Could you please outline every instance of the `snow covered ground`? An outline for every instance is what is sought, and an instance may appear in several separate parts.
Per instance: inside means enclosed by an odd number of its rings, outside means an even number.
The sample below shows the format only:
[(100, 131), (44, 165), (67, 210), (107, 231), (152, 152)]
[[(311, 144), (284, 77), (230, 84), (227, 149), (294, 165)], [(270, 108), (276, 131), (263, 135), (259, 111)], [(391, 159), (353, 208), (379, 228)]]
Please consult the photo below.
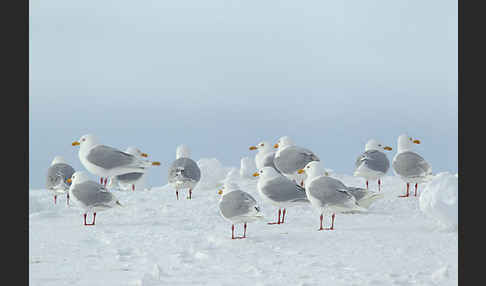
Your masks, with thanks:
[[(67, 208), (65, 197), (58, 197), (58, 205), (53, 205), (53, 197), (45, 190), (32, 188), (29, 192), (29, 285), (104, 285), (324, 285), (458, 285), (458, 234), (456, 230), (438, 227), (435, 219), (423, 213), (419, 207), (419, 197), (398, 198), (405, 190), (405, 185), (398, 177), (390, 175), (383, 178), (382, 191), (386, 197), (371, 205), (369, 214), (336, 214), (335, 231), (317, 231), (320, 217), (310, 206), (288, 208), (285, 225), (267, 225), (266, 221), (275, 221), (276, 209), (262, 200), (256, 190), (257, 179), (239, 177), (239, 169), (224, 168), (216, 159), (203, 159), (198, 162), (202, 169), (202, 183), (193, 191), (193, 200), (187, 200), (184, 193), (181, 200), (177, 201), (174, 190), (166, 186), (134, 191), (113, 191), (124, 206), (96, 214), (96, 226), (83, 226), (82, 211), (73, 205)], [(231, 225), (220, 216), (217, 204), (219, 197), (217, 188), (230, 170), (231, 177), (258, 200), (266, 217), (265, 222), (248, 224), (247, 239), (231, 240)], [(329, 169), (331, 175), (351, 186), (364, 186), (364, 179), (342, 174), (335, 174)], [(242, 225), (236, 225), (237, 236), (242, 235)], [(375, 191), (378, 187), (374, 181), (369, 187)], [(419, 194), (425, 189), (425, 185), (419, 185)]]

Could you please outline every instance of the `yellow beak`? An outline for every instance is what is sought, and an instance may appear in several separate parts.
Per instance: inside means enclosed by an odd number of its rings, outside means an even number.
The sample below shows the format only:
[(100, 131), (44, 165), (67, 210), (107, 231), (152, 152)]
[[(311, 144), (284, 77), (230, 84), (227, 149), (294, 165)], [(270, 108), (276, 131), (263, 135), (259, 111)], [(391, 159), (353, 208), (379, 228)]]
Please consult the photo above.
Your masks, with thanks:
[(258, 148), (256, 146), (253, 146), (249, 147), (249, 150), (255, 150)]
[(66, 181), (69, 183), (73, 182), (72, 181), (71, 177), (70, 179), (69, 177)]
[(222, 195), (223, 193), (224, 192), (220, 189), (218, 192), (219, 195)]
[(148, 154), (146, 153), (141, 153), (141, 156), (144, 157), (148, 157)]
[(277, 142), (274, 146), (274, 148), (278, 148), (279, 146)]
[(259, 176), (259, 174), (260, 173), (256, 172), (252, 175), (255, 177)]
[(420, 144), (420, 140), (416, 139), (417, 140), (413, 140), (413, 143), (418, 144)]
[(81, 144), (77, 141), (74, 141), (72, 144), (72, 146), (76, 146)]
[(384, 150), (390, 151), (393, 149), (391, 147), (387, 146), (383, 148), (385, 149)]
[(300, 169), (296, 172), (299, 174), (302, 174), (304, 171), (304, 169)]

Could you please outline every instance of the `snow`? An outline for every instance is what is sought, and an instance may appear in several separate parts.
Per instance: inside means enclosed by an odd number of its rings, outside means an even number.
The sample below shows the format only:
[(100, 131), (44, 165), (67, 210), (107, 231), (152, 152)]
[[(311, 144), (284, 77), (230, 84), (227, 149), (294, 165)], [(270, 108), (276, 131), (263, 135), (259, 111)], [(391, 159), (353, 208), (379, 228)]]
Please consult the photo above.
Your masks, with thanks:
[(422, 212), (436, 221), (439, 226), (444, 229), (457, 229), (458, 223), (458, 174), (454, 175), (448, 172), (443, 172), (436, 175), (427, 185), (419, 199), (419, 205)]
[[(131, 192), (113, 191), (124, 206), (98, 213), (95, 226), (83, 226), (82, 211), (73, 205), (66, 206), (65, 196), (58, 196), (58, 203), (54, 205), (52, 195), (42, 189), (30, 189), (29, 194), (29, 285), (141, 285), (145, 286), (162, 285), (458, 285), (458, 236), (457, 231), (437, 230), (435, 217), (430, 217), (419, 209), (420, 196), (442, 189), (452, 190), (448, 175), (437, 175), (444, 181), (419, 186), (419, 197), (397, 198), (406, 191), (404, 182), (396, 176), (385, 176), (382, 180), (382, 191), (385, 197), (371, 205), (368, 214), (336, 214), (335, 231), (318, 231), (320, 216), (309, 206), (287, 208), (286, 223), (282, 225), (266, 225), (266, 221), (274, 221), (277, 209), (263, 201), (256, 190), (257, 180), (240, 177), (239, 168), (223, 166), (217, 159), (202, 159), (198, 161), (202, 174), (201, 182), (194, 190), (192, 200), (187, 200), (183, 194), (177, 202), (174, 189), (167, 185)], [(217, 204), (219, 199), (218, 188), (227, 177), (237, 181), (241, 188), (257, 199), (266, 218), (263, 222), (248, 223), (247, 239), (231, 240), (231, 225), (220, 216)], [(338, 174), (329, 170), (331, 174), (351, 186), (364, 186), (364, 179), (345, 174)], [(237, 225), (235, 230), (238, 237), (243, 233), (242, 225)], [(370, 189), (377, 190), (377, 182), (370, 182)], [(438, 201), (446, 202), (448, 195)]]
[(242, 157), (240, 163), (240, 170), (239, 172), (241, 177), (246, 178), (252, 178), (253, 174), (257, 171), (256, 166), (255, 160), (253, 158), (247, 157)]

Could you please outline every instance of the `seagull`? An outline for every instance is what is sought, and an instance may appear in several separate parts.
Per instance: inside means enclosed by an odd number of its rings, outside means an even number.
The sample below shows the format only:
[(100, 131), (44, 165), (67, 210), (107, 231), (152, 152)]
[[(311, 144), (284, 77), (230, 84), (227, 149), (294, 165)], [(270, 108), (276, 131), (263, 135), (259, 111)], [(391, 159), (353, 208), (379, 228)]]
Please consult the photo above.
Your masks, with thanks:
[(412, 151), (413, 144), (420, 144), (420, 140), (414, 139), (406, 134), (403, 134), (398, 137), (397, 148), (397, 152), (392, 160), (392, 164), (395, 174), (401, 177), (406, 183), (406, 194), (398, 197), (409, 197), (409, 187), (410, 183), (415, 183), (415, 192), (414, 196), (417, 196), (418, 183), (426, 182), (432, 175), (432, 170), (430, 165), (423, 157)]
[[(274, 163), (277, 169), (284, 175), (294, 180), (298, 180), (299, 178), (297, 171), (305, 167), (309, 162), (316, 161), (321, 161), (311, 150), (297, 146), (293, 142), (288, 136), (282, 136), (274, 146), (274, 148), (278, 148), (274, 158)], [(302, 187), (303, 185), (304, 178), (302, 178), (300, 183)]]
[[(115, 176), (116, 177), (111, 177), (110, 184), (108, 185), (112, 186), (117, 184), (121, 186), (130, 185), (133, 192), (134, 190), (135, 192), (135, 187), (138, 182), (141, 182), (145, 173), (141, 172), (131, 172), (133, 173), (128, 173)], [(134, 147), (128, 147), (125, 151), (125, 153), (130, 154), (142, 159), (141, 157), (147, 158), (149, 154), (141, 152), (138, 148)]]
[(274, 159), (276, 152), (272, 146), (271, 144), (266, 141), (263, 141), (254, 146), (250, 146), (248, 150), (258, 150), (257, 154), (255, 156), (255, 161), (256, 167), (258, 170), (266, 166), (268, 166), (272, 167), (276, 169), (274, 162)]
[[(273, 167), (263, 167), (257, 172), (252, 175), (259, 178), (257, 188), (261, 197), (268, 201), (273, 205), (279, 208), (278, 211), (278, 218), (277, 222), (271, 222), (267, 224), (283, 224), (284, 222), (286, 212), (286, 208), (295, 205), (309, 204), (310, 203), (303, 187), (297, 185), (291, 180), (277, 172)], [(283, 207), (283, 212), (282, 221), (280, 221), (281, 209)]]
[(72, 143), (73, 146), (80, 146), (78, 157), (85, 168), (90, 172), (101, 177), (100, 183), (103, 183), (103, 179), (105, 187), (108, 179), (106, 178), (133, 172), (146, 172), (148, 167), (155, 165), (159, 166), (161, 162), (152, 162), (147, 160), (143, 160), (135, 156), (121, 151), (115, 148), (109, 146), (98, 144), (97, 138), (91, 134), (83, 135), (79, 140)]
[(75, 171), (73, 167), (68, 164), (61, 156), (56, 156), (51, 163), (50, 167), (48, 168), (47, 175), (47, 184), (46, 182), (47, 189), (51, 191), (54, 195), (54, 204), (56, 204), (57, 199), (57, 195), (60, 194), (66, 193), (67, 205), (69, 205), (69, 194), (68, 190), (71, 184), (66, 182), (72, 175)]
[(179, 198), (178, 193), (179, 189), (189, 188), (189, 194), (188, 199), (192, 199), (192, 191), (199, 181), (201, 177), (201, 172), (199, 167), (195, 161), (190, 158), (190, 152), (189, 148), (185, 145), (179, 145), (176, 150), (176, 159), (169, 168), (168, 173), (168, 181), (171, 185), (176, 191), (176, 196), (178, 201)]
[[(217, 193), (221, 196), (218, 204), (221, 216), (232, 223), (232, 239), (241, 239), (246, 238), (247, 223), (264, 219), (264, 218), (256, 201), (250, 194), (239, 189), (238, 185), (228, 181)], [(244, 233), (242, 237), (234, 237), (234, 225), (244, 223)]]
[[(117, 206), (121, 206), (120, 202), (116, 198), (112, 193), (108, 192), (106, 188), (102, 185), (90, 180), (86, 173), (81, 171), (76, 171), (68, 181), (71, 185), (69, 189), (69, 192), (75, 201), (85, 210), (84, 217), (84, 225), (95, 225), (96, 213)], [(87, 211), (93, 211), (93, 220), (91, 224), (86, 223)]]
[(354, 176), (362, 177), (366, 179), (366, 187), (368, 190), (368, 181), (378, 179), (378, 190), (381, 191), (381, 182), (380, 178), (384, 176), (388, 170), (390, 165), (389, 161), (383, 150), (389, 151), (393, 149), (388, 146), (384, 146), (376, 140), (372, 139), (366, 143), (365, 148), (365, 152), (360, 155), (357, 159), (355, 164), (356, 168), (354, 174)]
[[(320, 226), (319, 231), (324, 230), (334, 230), (334, 225), (335, 213), (339, 211), (341, 213), (359, 211), (364, 212), (368, 211), (359, 205), (353, 195), (349, 192), (347, 187), (340, 181), (325, 175), (320, 162), (318, 161), (314, 161), (308, 163), (304, 168), (299, 170), (298, 173), (307, 173), (307, 178), (305, 182), (305, 190), (308, 198), (312, 205), (320, 214)], [(323, 213), (332, 212), (332, 222), (330, 228), (323, 228)]]

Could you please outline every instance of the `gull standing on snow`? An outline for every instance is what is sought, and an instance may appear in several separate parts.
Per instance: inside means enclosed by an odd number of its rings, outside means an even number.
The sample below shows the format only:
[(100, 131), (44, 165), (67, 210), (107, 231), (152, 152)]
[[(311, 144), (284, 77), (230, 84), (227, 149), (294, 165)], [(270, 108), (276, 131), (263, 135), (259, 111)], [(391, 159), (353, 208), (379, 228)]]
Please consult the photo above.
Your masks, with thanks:
[(47, 180), (46, 185), (48, 190), (54, 194), (54, 203), (56, 204), (58, 194), (62, 194), (66, 193), (67, 205), (69, 205), (69, 193), (68, 191), (71, 184), (66, 181), (72, 176), (75, 171), (73, 167), (68, 164), (61, 156), (56, 156), (53, 160), (47, 172)]
[[(129, 185), (131, 187), (132, 191), (135, 191), (135, 186), (143, 180), (144, 178), (145, 173), (141, 172), (130, 172), (132, 173), (128, 173), (115, 176), (110, 178), (111, 180), (109, 186), (113, 186), (117, 184), (121, 186), (122, 187), (126, 187), (124, 186)], [(147, 158), (148, 154), (141, 152), (138, 148), (132, 147), (128, 147), (125, 151), (125, 153), (133, 155), (141, 159), (143, 158), (141, 157)]]
[[(96, 213), (117, 206), (122, 206), (113, 194), (107, 191), (107, 189), (102, 185), (90, 180), (86, 173), (79, 171), (74, 173), (68, 181), (72, 183), (70, 187), (69, 192), (75, 201), (85, 210), (84, 217), (84, 225), (95, 225)], [(86, 223), (87, 212), (93, 211), (93, 220), (91, 224)]]
[(275, 155), (274, 162), (277, 169), (283, 174), (291, 179), (298, 181), (299, 180), (302, 187), (305, 176), (302, 179), (297, 173), (298, 170), (304, 168), (309, 162), (316, 161), (321, 161), (311, 150), (297, 146), (293, 142), (288, 136), (282, 136), (274, 146), (274, 148), (279, 148)]
[(263, 141), (254, 146), (249, 147), (249, 150), (258, 150), (257, 154), (255, 156), (255, 162), (257, 170), (258, 170), (264, 167), (269, 166), (274, 168), (278, 171), (274, 163), (274, 159), (276, 152), (272, 147), (271, 144), (265, 141)]
[(388, 146), (384, 146), (376, 140), (372, 139), (366, 143), (365, 148), (365, 152), (360, 155), (357, 159), (355, 164), (356, 168), (354, 174), (354, 176), (362, 177), (366, 179), (366, 189), (368, 189), (368, 181), (378, 179), (378, 190), (381, 191), (381, 182), (380, 178), (384, 176), (388, 170), (390, 165), (389, 161), (387, 157), (383, 151), (385, 150), (389, 151), (393, 149)]
[[(286, 209), (288, 207), (296, 205), (306, 205), (310, 203), (303, 187), (295, 184), (295, 182), (280, 174), (272, 167), (264, 167), (252, 175), (259, 178), (257, 185), (257, 187), (259, 194), (273, 205), (279, 208), (278, 211), (278, 218), (277, 222), (272, 222), (267, 224), (283, 224), (285, 219)], [(283, 212), (282, 221), (280, 221), (281, 209), (283, 207)]]
[(109, 146), (98, 144), (97, 139), (94, 135), (89, 134), (87, 135), (83, 135), (79, 140), (72, 143), (73, 146), (80, 146), (78, 157), (85, 168), (90, 172), (101, 177), (100, 183), (103, 183), (103, 179), (105, 187), (108, 179), (106, 178), (133, 172), (146, 172), (148, 167), (155, 165), (159, 166), (161, 162), (151, 162), (147, 160), (143, 160), (133, 155), (121, 151)]
[(409, 187), (410, 183), (415, 183), (415, 196), (417, 196), (418, 183), (426, 182), (432, 175), (432, 171), (431, 166), (427, 163), (423, 157), (412, 151), (413, 144), (420, 144), (420, 140), (415, 140), (406, 134), (403, 134), (398, 137), (397, 148), (397, 152), (392, 160), (392, 164), (395, 174), (401, 177), (406, 183), (406, 194), (399, 197), (409, 197)]
[(177, 200), (179, 199), (178, 194), (179, 189), (189, 188), (189, 194), (188, 199), (192, 199), (192, 191), (199, 181), (201, 177), (201, 172), (199, 167), (195, 161), (190, 158), (190, 151), (188, 147), (184, 145), (179, 145), (176, 150), (176, 159), (169, 168), (168, 173), (168, 180), (172, 187), (175, 188)]
[[(307, 178), (305, 182), (305, 190), (308, 198), (312, 205), (320, 214), (320, 226), (319, 230), (334, 230), (334, 225), (335, 213), (338, 212), (343, 213), (347, 212), (360, 211), (366, 212), (366, 209), (360, 206), (353, 195), (349, 192), (347, 187), (340, 181), (325, 175), (320, 162), (314, 161), (307, 164), (304, 168), (297, 171), (300, 173), (306, 172)], [(323, 226), (323, 215), (328, 212), (332, 212), (332, 220), (331, 227), (324, 229)]]
[[(228, 182), (217, 192), (221, 195), (218, 205), (221, 216), (232, 223), (232, 239), (241, 239), (246, 238), (247, 223), (264, 219), (264, 218), (256, 201), (250, 194), (239, 189), (238, 185), (234, 183)], [(242, 237), (234, 237), (234, 225), (244, 223), (244, 233)]]

